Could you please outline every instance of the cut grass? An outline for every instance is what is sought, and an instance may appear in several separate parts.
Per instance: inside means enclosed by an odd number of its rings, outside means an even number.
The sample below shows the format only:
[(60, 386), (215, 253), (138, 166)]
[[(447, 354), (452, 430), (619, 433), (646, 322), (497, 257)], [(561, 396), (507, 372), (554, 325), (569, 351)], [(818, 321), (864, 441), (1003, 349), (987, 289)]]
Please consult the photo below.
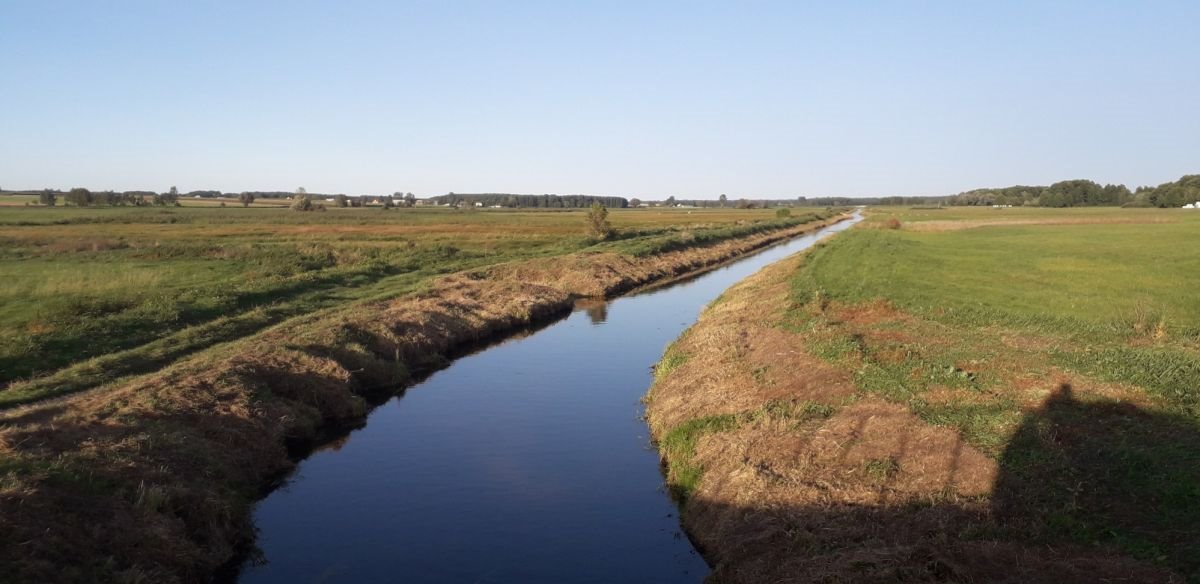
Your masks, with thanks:
[[(848, 303), (886, 297), (901, 308), (967, 325), (1010, 324), (1051, 332), (1079, 333), (1085, 337), (1128, 338), (1164, 321), (1167, 336), (1195, 342), (1200, 331), (1200, 303), (1194, 302), (1194, 291), (1200, 288), (1200, 255), (1189, 252), (1200, 229), (1200, 216), (1150, 210), (1144, 214), (1170, 217), (1175, 223), (1097, 223), (996, 226), (940, 232), (870, 229), (856, 229), (839, 238), (837, 243), (814, 251), (809, 267), (796, 279), (799, 292), (810, 295), (818, 289)], [(1142, 210), (1104, 211), (1103, 215), (1111, 219), (1142, 217)], [(1058, 219), (1090, 218), (1096, 213), (1058, 210)], [(958, 217), (976, 218), (988, 216), (993, 210), (953, 211)], [(900, 215), (906, 225), (914, 218)]]
[[(1197, 220), (1145, 221), (1139, 211), (1031, 211), (1037, 222), (980, 225), (992, 210), (949, 210), (940, 215), (973, 225), (916, 231), (905, 211), (891, 210), (797, 258), (782, 261), (729, 290), (669, 349), (648, 401), (647, 415), (667, 464), (668, 482), (686, 496), (682, 519), (722, 580), (771, 582), (802, 573), (824, 581), (1200, 581), (1200, 427), (1195, 308), (1187, 303), (1198, 277), (1194, 271), (1171, 277), (1167, 266), (1192, 262), (1187, 245), (1200, 231)], [(810, 424), (780, 424), (754, 415), (814, 399), (830, 417)], [(1089, 297), (1071, 278), (1132, 279), (1169, 298), (1127, 298), (1139, 284), (1116, 282), (1093, 287)], [(1100, 234), (1133, 247), (1124, 257), (1111, 245), (1072, 241)], [(899, 214), (900, 230), (873, 228), (891, 213)], [(1149, 251), (1137, 243), (1166, 236)], [(1000, 251), (989, 249), (1007, 241), (1020, 242)], [(790, 368), (778, 364), (800, 352)]]
[(686, 502), (704, 474), (704, 468), (694, 461), (698, 440), (707, 435), (735, 430), (745, 424), (766, 420), (784, 420), (796, 425), (832, 416), (836, 408), (827, 404), (811, 401), (772, 400), (758, 409), (732, 414), (721, 414), (689, 420), (668, 431), (658, 442), (658, 447), (669, 471), (668, 482), (674, 495), (681, 501)]
[[(1200, 288), (1200, 259), (1188, 249), (1200, 232), (1200, 222), (1191, 216), (1160, 211), (1035, 211), (1016, 216), (1041, 222), (921, 230), (856, 228), (813, 252), (793, 278), (792, 308), (786, 326), (801, 336), (815, 355), (851, 371), (859, 391), (904, 405), (927, 423), (955, 428), (966, 441), (1001, 462), (1002, 473), (991, 500), (1008, 523), (1002, 532), (1051, 545), (1057, 542), (1116, 546), (1137, 558), (1163, 563), (1199, 579), (1200, 476), (1195, 463), (1200, 462), (1200, 307), (1193, 292)], [(991, 210), (953, 210), (936, 219), (979, 223), (996, 221)], [(925, 219), (926, 210), (900, 215), (905, 226)]]

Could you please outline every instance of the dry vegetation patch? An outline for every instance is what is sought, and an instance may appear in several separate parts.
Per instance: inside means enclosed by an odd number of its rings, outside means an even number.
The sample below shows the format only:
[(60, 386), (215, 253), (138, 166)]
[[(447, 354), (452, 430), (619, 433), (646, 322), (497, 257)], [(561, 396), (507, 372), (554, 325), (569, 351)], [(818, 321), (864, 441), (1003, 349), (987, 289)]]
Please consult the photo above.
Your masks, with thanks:
[(1177, 223), (1178, 220), (1162, 217), (1140, 217), (1136, 218), (1116, 217), (1081, 217), (1079, 218), (1041, 218), (1033, 219), (1015, 218), (981, 219), (965, 220), (961, 219), (949, 220), (934, 220), (915, 222), (905, 228), (911, 230), (937, 232), (1000, 226), (1044, 226), (1067, 225), (1139, 225)]

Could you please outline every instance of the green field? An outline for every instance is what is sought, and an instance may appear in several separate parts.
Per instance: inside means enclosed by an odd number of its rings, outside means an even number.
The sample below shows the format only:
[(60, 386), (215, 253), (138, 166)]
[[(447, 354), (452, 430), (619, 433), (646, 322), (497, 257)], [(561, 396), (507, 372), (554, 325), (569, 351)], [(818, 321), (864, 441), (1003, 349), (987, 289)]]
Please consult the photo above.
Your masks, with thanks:
[(1151, 315), (1179, 341), (1195, 341), (1200, 331), (1200, 305), (1194, 292), (1200, 289), (1200, 255), (1193, 250), (1200, 232), (1200, 212), (1175, 210), (1109, 209), (955, 209), (943, 211), (909, 210), (877, 210), (868, 225), (878, 226), (893, 216), (903, 224), (903, 229), (858, 229), (816, 260), (817, 285), (848, 301), (882, 296), (909, 310), (925, 313), (949, 313), (971, 321), (1020, 322), (1028, 326), (1119, 336), (1135, 333), (1129, 322)]
[(587, 236), (583, 211), (457, 211), (442, 209), (338, 209), (304, 214), (275, 206), (196, 206), (189, 199), (177, 208), (46, 208), (20, 205), (0, 206), (0, 388), (0, 403), (19, 403), (45, 393), (70, 393), (125, 375), (150, 371), (206, 347), (244, 337), (285, 319), (365, 300), (388, 298), (412, 292), (433, 276), (505, 261), (551, 256), (589, 249), (643, 255), (687, 245), (697, 245), (812, 219), (818, 212), (801, 212), (781, 221), (769, 210), (613, 210), (611, 220), (618, 233), (612, 241), (596, 242)]
[(1054, 545), (1061, 543), (1113, 546), (1144, 560), (1159, 562), (1200, 580), (1200, 368), (1200, 253), (1200, 212), (1184, 210), (1098, 209), (931, 209), (879, 208), (870, 210), (867, 222), (813, 251), (792, 278), (792, 306), (786, 328), (802, 336), (811, 353), (849, 372), (861, 394), (905, 405), (928, 424), (956, 429), (968, 442), (999, 462), (1002, 473), (989, 500), (1002, 520), (991, 535)]

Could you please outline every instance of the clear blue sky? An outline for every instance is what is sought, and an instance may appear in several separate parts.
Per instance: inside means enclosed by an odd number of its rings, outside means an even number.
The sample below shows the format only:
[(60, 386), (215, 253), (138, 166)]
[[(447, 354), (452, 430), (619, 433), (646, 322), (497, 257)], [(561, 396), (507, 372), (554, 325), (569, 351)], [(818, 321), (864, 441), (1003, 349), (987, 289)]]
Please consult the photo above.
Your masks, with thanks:
[(1200, 1), (866, 2), (667, 2), (631, 1), (225, 2), (0, 0), (0, 186), (117, 189), (307, 190), (359, 194), (410, 191), (423, 195), (462, 192), (583, 193), (652, 197), (943, 194), (974, 188), (1084, 178), (1129, 185), (1156, 184), (1200, 171)]

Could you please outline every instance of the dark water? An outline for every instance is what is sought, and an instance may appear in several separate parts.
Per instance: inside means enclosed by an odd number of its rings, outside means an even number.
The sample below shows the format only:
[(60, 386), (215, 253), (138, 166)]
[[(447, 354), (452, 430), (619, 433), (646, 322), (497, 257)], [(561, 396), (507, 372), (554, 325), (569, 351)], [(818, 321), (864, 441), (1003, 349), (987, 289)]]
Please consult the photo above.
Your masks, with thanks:
[(668, 344), (692, 324), (703, 307), (731, 285), (765, 266), (851, 224), (843, 222), (813, 235), (799, 238), (688, 281), (606, 303), (595, 303), (538, 332), (465, 357), (372, 412), (365, 427), (302, 462), (291, 481), (259, 504), (255, 516), (267, 565), (245, 567), (239, 581), (245, 584), (265, 582), (547, 582), (699, 582), (708, 572), (707, 566), (680, 530), (676, 507), (665, 491), (657, 454), (649, 443), (639, 401), (652, 382), (651, 368)]

